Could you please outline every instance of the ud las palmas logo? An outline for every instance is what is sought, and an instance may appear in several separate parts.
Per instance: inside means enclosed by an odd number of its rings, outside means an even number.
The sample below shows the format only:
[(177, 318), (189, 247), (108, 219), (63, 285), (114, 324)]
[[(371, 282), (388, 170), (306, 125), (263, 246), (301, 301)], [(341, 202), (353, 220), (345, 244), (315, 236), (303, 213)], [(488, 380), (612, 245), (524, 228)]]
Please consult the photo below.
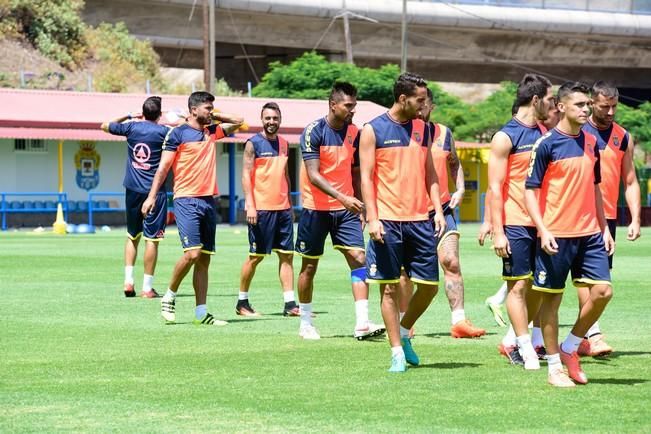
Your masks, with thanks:
[(95, 142), (89, 141), (81, 141), (79, 150), (75, 153), (76, 179), (77, 185), (81, 188), (88, 191), (97, 187), (99, 183), (99, 170), (101, 158), (95, 149)]

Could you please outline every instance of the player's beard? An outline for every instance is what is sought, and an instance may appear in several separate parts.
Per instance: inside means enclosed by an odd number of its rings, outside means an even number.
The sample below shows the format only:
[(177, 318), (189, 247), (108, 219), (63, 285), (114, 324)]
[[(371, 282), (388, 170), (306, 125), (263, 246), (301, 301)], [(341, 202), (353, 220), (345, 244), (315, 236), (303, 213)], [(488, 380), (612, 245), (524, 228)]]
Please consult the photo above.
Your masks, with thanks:
[(276, 134), (279, 128), (279, 126), (277, 125), (268, 125), (266, 126), (265, 127), (265, 131), (268, 135), (272, 135)]

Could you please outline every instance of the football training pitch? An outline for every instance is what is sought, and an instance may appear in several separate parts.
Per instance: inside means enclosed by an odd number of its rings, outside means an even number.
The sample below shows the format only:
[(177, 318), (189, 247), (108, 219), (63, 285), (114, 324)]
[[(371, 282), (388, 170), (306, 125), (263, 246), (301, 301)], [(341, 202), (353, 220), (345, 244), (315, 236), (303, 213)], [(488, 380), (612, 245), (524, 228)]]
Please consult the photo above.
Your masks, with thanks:
[[(417, 325), (414, 345), (422, 365), (403, 374), (389, 374), (390, 350), (385, 339), (360, 342), (353, 339), (354, 313), (349, 274), (342, 255), (327, 246), (316, 277), (314, 297), (315, 323), (323, 338), (319, 341), (302, 341), (298, 336), (298, 318), (283, 318), (275, 255), (260, 265), (251, 290), (251, 304), (264, 316), (248, 320), (235, 315), (240, 267), (248, 249), (246, 227), (218, 227), (217, 252), (211, 263), (208, 308), (217, 318), (230, 320), (226, 327), (199, 327), (192, 325), (194, 303), (190, 275), (183, 281), (177, 301), (177, 325), (163, 325), (158, 299), (127, 299), (122, 295), (124, 230), (88, 235), (59, 236), (24, 232), (0, 233), (0, 432), (291, 432), (651, 432), (651, 341), (649, 332), (651, 297), (651, 230), (645, 227), (641, 239), (633, 243), (625, 241), (625, 228), (620, 227), (613, 274), (614, 296), (600, 323), (615, 352), (607, 359), (581, 359), (590, 383), (570, 390), (554, 389), (546, 383), (547, 367), (532, 373), (510, 365), (496, 350), (505, 329), (497, 326), (482, 302), (500, 286), (500, 262), (488, 247), (479, 248), (476, 241), (477, 225), (462, 224), (461, 264), (466, 286), (466, 314), (476, 325), (487, 329), (487, 336), (474, 340), (456, 340), (449, 337), (450, 311), (442, 290)], [(162, 294), (181, 251), (177, 233), (170, 230), (161, 245), (155, 287)], [(560, 313), (561, 339), (566, 335), (578, 312), (575, 288), (568, 285)], [(380, 323), (378, 286), (371, 286), (371, 319)], [(142, 246), (136, 268), (136, 289), (139, 293), (142, 280)], [(295, 276), (300, 268), (300, 257), (295, 258)]]

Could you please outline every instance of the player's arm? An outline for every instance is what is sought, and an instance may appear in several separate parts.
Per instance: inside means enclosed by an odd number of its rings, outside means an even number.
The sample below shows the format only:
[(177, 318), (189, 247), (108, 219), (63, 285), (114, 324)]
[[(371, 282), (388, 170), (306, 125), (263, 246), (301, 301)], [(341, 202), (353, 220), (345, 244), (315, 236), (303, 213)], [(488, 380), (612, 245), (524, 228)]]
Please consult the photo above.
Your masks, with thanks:
[(294, 221), (294, 217), (293, 206), (291, 202), (291, 198), (292, 188), (289, 172), (289, 165), (287, 164), (285, 168), (285, 177), (287, 185), (290, 204), (291, 218), (292, 216), (292, 222)]
[(220, 123), (220, 125), (223, 130), (225, 135), (232, 133), (243, 125), (244, 121), (243, 117), (234, 114), (226, 113), (221, 112), (214, 109), (211, 113), (212, 118)]
[(168, 173), (174, 161), (176, 155), (176, 151), (163, 150), (161, 154), (161, 161), (153, 179), (151, 189), (146, 200), (142, 204), (141, 211), (144, 217), (154, 212), (156, 197), (161, 187), (165, 181)]
[(481, 247), (482, 245), (483, 247), (486, 236), (492, 239), (493, 235), (492, 230), (490, 201), (491, 199), (490, 189), (485, 193), (484, 206), (484, 210), (483, 221), (480, 227), (478, 235), (478, 241)]
[(257, 223), (257, 211), (253, 193), (252, 178), (255, 159), (255, 151), (253, 143), (249, 140), (245, 144), (242, 163), (242, 177), (241, 179), (243, 192), (245, 199), (246, 215), (247, 223), (254, 225)]
[[(436, 235), (440, 237), (445, 232), (446, 223), (440, 199), (439, 179), (435, 169), (432, 153), (432, 143), (429, 139), (426, 161), (426, 187), (435, 211), (434, 220)], [(428, 133), (425, 137), (431, 137)]]
[(134, 119), (138, 119), (142, 117), (142, 115), (138, 113), (139, 114), (132, 115), (130, 112), (129, 114), (122, 116), (119, 117), (111, 121), (105, 122), (102, 123), (100, 127), (104, 132), (110, 133), (109, 129), (109, 125), (112, 123), (120, 124), (128, 120)]
[(622, 160), (622, 175), (625, 191), (625, 197), (631, 216), (631, 222), (628, 227), (627, 236), (628, 240), (633, 241), (641, 236), (641, 212), (640, 189), (639, 183), (637, 178), (633, 159), (634, 153), (633, 138), (629, 135), (629, 142), (624, 156)]
[(376, 191), (374, 183), (376, 140), (372, 125), (366, 124), (361, 131), (359, 149), (360, 171), (360, 188), (366, 211), (366, 215), (369, 234), (372, 240), (382, 242), (384, 231), (378, 215)]
[(492, 139), (488, 165), (488, 175), (489, 191), (487, 195), (490, 199), (490, 221), (492, 222), (493, 238), (493, 243), (496, 255), (503, 257), (507, 257), (511, 254), (509, 244), (504, 232), (503, 211), (504, 201), (502, 193), (502, 189), (508, 167), (508, 160), (512, 144), (510, 138), (504, 132), (497, 132)]
[(353, 196), (349, 196), (342, 193), (335, 189), (323, 176), (320, 172), (320, 160), (318, 158), (314, 159), (304, 160), (307, 175), (311, 183), (323, 192), (339, 201), (348, 210), (357, 214), (361, 213), (363, 210), (363, 203)]
[(601, 191), (598, 184), (595, 184), (595, 201), (597, 214), (597, 218), (602, 234), (604, 244), (609, 256), (614, 254), (615, 248), (615, 242), (609, 229), (605, 215), (603, 203), (603, 197)]
[(553, 236), (544, 224), (542, 213), (540, 209), (539, 200), (540, 190), (550, 158), (549, 157), (548, 147), (540, 148), (537, 141), (531, 154), (527, 179), (526, 178), (524, 196), (525, 206), (530, 217), (534, 223), (541, 239), (541, 247), (548, 255), (555, 255), (558, 251), (558, 246)]
[[(457, 153), (454, 139), (451, 132), (448, 129), (448, 133), (450, 138), (450, 150), (447, 159), (450, 175), (455, 183), (456, 190), (452, 195), (449, 203), (450, 208), (454, 208), (461, 203), (465, 192), (465, 182), (464, 173)], [(447, 182), (447, 180), (440, 180), (440, 182)]]

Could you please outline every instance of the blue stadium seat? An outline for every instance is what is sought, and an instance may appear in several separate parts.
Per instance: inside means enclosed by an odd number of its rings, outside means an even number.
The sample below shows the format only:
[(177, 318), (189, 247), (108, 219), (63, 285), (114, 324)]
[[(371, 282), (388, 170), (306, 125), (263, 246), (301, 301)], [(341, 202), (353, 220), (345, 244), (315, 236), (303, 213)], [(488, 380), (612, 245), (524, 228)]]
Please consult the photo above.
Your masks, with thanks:
[(109, 207), (109, 202), (106, 200), (101, 200), (97, 202), (99, 203), (98, 204), (99, 208), (106, 209), (110, 208)]
[(81, 201), (77, 201), (77, 210), (80, 212), (86, 212), (88, 209), (88, 203), (89, 202), (80, 200)]
[(50, 200), (46, 201), (45, 202), (45, 208), (50, 209), (56, 209), (57, 207), (57, 202)]
[(34, 202), (29, 200), (25, 200), (24, 202), (23, 200), (23, 204), (22, 208), (25, 209), (34, 209)]
[(76, 212), (77, 210), (77, 202), (75, 201), (69, 200), (68, 203), (68, 211), (71, 212)]
[(34, 204), (34, 208), (37, 209), (41, 209), (45, 208), (45, 204), (44, 201), (38, 200), (37, 200), (33, 202)]
[(23, 209), (23, 202), (19, 201), (11, 201), (9, 204), (9, 208), (12, 209)]

